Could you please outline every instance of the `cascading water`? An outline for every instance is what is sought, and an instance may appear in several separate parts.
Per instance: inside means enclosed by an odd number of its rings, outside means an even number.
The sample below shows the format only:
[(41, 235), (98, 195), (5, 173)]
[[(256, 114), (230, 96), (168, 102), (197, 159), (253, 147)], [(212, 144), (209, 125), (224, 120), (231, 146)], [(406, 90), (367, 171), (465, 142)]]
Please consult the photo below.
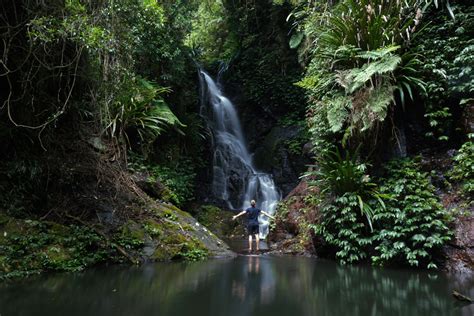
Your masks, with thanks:
[[(243, 134), (242, 128), (235, 108), (231, 101), (223, 95), (220, 85), (213, 80), (205, 71), (200, 70), (201, 104), (201, 115), (206, 118), (213, 135), (213, 172), (212, 191), (214, 196), (226, 202), (231, 209), (243, 210), (250, 206), (250, 200), (254, 198), (257, 202), (257, 207), (271, 214), (275, 213), (276, 205), (280, 199), (280, 195), (275, 185), (271, 175), (260, 172), (253, 166), (252, 158), (247, 148)], [(265, 238), (268, 233), (268, 218), (260, 216), (260, 237)]]

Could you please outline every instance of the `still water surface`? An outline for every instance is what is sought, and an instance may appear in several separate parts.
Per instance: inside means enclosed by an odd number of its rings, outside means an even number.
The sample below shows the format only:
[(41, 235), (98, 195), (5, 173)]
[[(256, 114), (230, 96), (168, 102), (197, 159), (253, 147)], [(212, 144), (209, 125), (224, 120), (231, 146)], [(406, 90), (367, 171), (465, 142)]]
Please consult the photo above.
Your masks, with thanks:
[(240, 256), (234, 259), (216, 260), (194, 263), (173, 263), (151, 264), (138, 267), (117, 266), (96, 268), (80, 273), (47, 275), (0, 285), (0, 316), (27, 315), (99, 315), (103, 316), (132, 315), (190, 315), (194, 316), (209, 315), (255, 315), (264, 316), (293, 315), (337, 316), (380, 315), (429, 316), (474, 315), (474, 305), (459, 305), (451, 296), (452, 288), (474, 297), (474, 280), (461, 280), (438, 273), (419, 272), (407, 270), (376, 269), (363, 266), (345, 267), (331, 262), (307, 258), (254, 256)]

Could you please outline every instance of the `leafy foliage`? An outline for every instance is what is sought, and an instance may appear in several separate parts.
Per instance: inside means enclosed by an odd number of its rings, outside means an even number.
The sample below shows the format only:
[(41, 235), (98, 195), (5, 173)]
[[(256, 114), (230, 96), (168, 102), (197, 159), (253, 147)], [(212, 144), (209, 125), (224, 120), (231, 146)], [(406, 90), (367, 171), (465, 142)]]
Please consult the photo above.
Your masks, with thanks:
[[(364, 176), (362, 170), (358, 170), (350, 159), (343, 162), (331, 162), (327, 165), (335, 165), (337, 168), (324, 166), (321, 170), (328, 169), (315, 175), (322, 179), (315, 182), (322, 188), (329, 187), (329, 190), (323, 190), (321, 213), (322, 217), (320, 222), (312, 225), (315, 233), (322, 237), (329, 247), (334, 248), (336, 258), (343, 263), (352, 263), (368, 259), (374, 264), (393, 264), (435, 268), (440, 249), (451, 237), (448, 225), (450, 219), (447, 212), (441, 206), (428, 179), (428, 175), (420, 171), (412, 160), (392, 161), (387, 165), (388, 173), (379, 186), (366, 180), (361, 180)], [(339, 192), (333, 199), (323, 191)], [(337, 155), (333, 155), (333, 160), (338, 159)], [(366, 223), (370, 223), (370, 231)]]
[(201, 261), (207, 258), (208, 256), (208, 252), (204, 249), (196, 248), (192, 248), (194, 249), (188, 249), (182, 250), (179, 254), (179, 256), (183, 258), (184, 260), (189, 261), (195, 262), (196, 261)]
[(414, 162), (410, 160), (394, 160), (387, 165), (388, 174), (386, 179), (382, 180), (381, 192), (391, 194), (393, 198), (388, 203), (386, 210), (379, 209), (374, 216), (377, 226), (374, 239), (376, 253), (372, 256), (372, 261), (376, 264), (387, 264), (392, 263), (431, 268), (437, 268), (435, 261), (436, 256), (441, 248), (451, 237), (448, 226), (449, 218), (447, 213), (443, 208), (436, 197), (434, 188), (429, 182), (427, 174), (420, 171)]
[(149, 181), (154, 182), (158, 181), (166, 187), (162, 198), (179, 206), (191, 201), (194, 197), (194, 179), (196, 175), (193, 162), (185, 158), (175, 162), (169, 162), (165, 164), (159, 164), (147, 162), (145, 159), (137, 155), (131, 154), (129, 161), (128, 168), (135, 171), (145, 171), (149, 173)]
[(457, 123), (454, 119), (457, 112), (461, 111), (464, 106), (474, 93), (474, 85), (472, 69), (474, 69), (473, 48), (474, 42), (473, 38), (474, 32), (474, 9), (470, 4), (454, 3), (451, 10), (455, 13), (456, 20), (441, 12), (432, 10), (428, 12), (430, 23), (421, 29), (413, 41), (413, 51), (423, 56), (422, 62), (414, 68), (420, 73), (422, 79), (426, 84), (426, 93), (424, 97), (424, 102), (429, 129), (425, 136), (439, 142), (445, 142), (452, 137)]
[(186, 44), (193, 49), (193, 52), (205, 62), (210, 64), (215, 61), (230, 61), (236, 54), (239, 45), (237, 35), (228, 24), (230, 23), (226, 18), (227, 13), (224, 4), (220, 1), (202, 1), (193, 16), (192, 23), (192, 30), (188, 35), (186, 39)]
[(406, 53), (406, 48), (417, 28), (422, 16), (421, 1), (384, 1), (349, 0), (339, 2), (333, 6), (317, 2), (312, 6), (297, 5), (292, 17), (297, 32), (303, 32), (307, 39), (304, 45), (300, 45), (301, 57), (309, 60), (306, 77), (297, 84), (306, 89), (310, 99), (308, 114), (312, 129), (314, 142), (318, 147), (329, 137), (346, 142), (350, 139), (357, 139), (378, 130), (395, 104), (397, 91), (402, 105), (405, 101), (405, 94), (413, 98), (414, 89), (424, 90), (424, 83), (417, 75), (413, 68), (419, 61), (418, 55)]
[[(61, 4), (50, 4), (36, 5), (28, 1), (9, 2), (2, 10), (19, 11), (18, 15), (11, 16), (1, 37), (15, 34), (4, 48), (8, 56), (1, 68), (8, 81), (7, 90), (11, 92), (6, 101), (7, 107), (1, 109), (0, 118), (8, 123), (37, 133), (42, 147), (44, 147), (41, 136), (45, 130), (52, 133), (56, 122), (67, 113), (81, 116), (80, 121), (98, 121), (106, 135), (117, 141), (117, 149), (126, 144), (131, 128), (143, 144), (150, 144), (169, 125), (179, 126), (179, 121), (167, 104), (165, 99), (173, 99), (170, 86), (184, 85), (181, 80), (189, 72), (183, 30), (187, 30), (190, 25), (188, 20), (182, 16), (188, 14), (186, 10), (192, 10), (193, 5), (158, 3), (154, 1), (128, 0), (124, 2), (104, 1), (97, 3), (78, 1), (67, 1)], [(22, 82), (24, 87), (17, 89), (16, 84)], [(28, 111), (25, 107), (29, 104), (34, 111)], [(185, 98), (180, 96), (179, 102), (186, 103)]]
[(113, 249), (107, 247), (102, 237), (89, 228), (76, 226), (63, 226), (56, 224), (28, 220), (24, 221), (23, 227), (13, 223), (12, 219), (4, 225), (10, 226), (10, 230), (6, 230), (0, 241), (0, 251), (3, 257), (0, 268), (1, 273), (0, 277), (8, 278), (28, 275), (46, 271), (79, 271), (87, 267), (115, 257), (116, 255)]
[[(375, 183), (371, 182), (368, 174), (366, 174), (367, 168), (366, 164), (358, 162), (358, 154), (347, 152), (343, 155), (342, 155), (338, 149), (325, 152), (318, 161), (317, 171), (308, 174), (315, 178), (314, 184), (321, 188), (321, 193), (329, 193), (336, 196), (336, 201), (343, 203), (347, 203), (352, 206), (352, 197), (355, 197), (361, 213), (366, 217), (367, 223), (372, 231), (372, 224), (373, 210), (369, 203), (372, 199), (379, 203), (381, 208), (386, 207), (382, 199), (387, 197), (378, 191)], [(350, 193), (351, 198), (337, 200), (337, 197), (343, 197), (346, 193)]]
[(461, 187), (463, 192), (469, 196), (474, 196), (474, 144), (471, 140), (462, 145), (455, 157), (453, 158), (454, 162), (453, 168), (450, 174), (450, 178), (453, 180), (461, 183)]
[(162, 98), (163, 94), (169, 92), (169, 89), (158, 87), (151, 82), (139, 77), (126, 80), (127, 85), (119, 93), (119, 95), (109, 108), (103, 111), (103, 124), (106, 128), (107, 133), (113, 138), (129, 140), (128, 132), (132, 129), (138, 133), (139, 137), (142, 142), (153, 142), (163, 131), (168, 126), (183, 126)]
[(346, 193), (341, 196), (337, 197), (329, 204), (324, 206), (321, 210), (323, 217), (321, 223), (313, 226), (315, 233), (323, 237), (327, 244), (336, 248), (336, 257), (342, 264), (358, 262), (367, 258), (372, 240), (365, 224), (360, 219), (356, 210), (359, 206), (359, 197), (354, 193)]

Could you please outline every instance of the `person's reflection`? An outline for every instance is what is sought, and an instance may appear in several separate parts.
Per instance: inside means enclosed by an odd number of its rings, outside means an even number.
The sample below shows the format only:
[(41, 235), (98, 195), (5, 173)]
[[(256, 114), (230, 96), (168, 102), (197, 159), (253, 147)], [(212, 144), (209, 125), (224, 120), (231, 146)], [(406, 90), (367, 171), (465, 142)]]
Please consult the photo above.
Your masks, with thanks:
[(257, 274), (259, 273), (260, 263), (260, 257), (258, 256), (250, 256), (248, 262), (248, 272)]
[[(256, 303), (265, 304), (271, 303), (275, 292), (275, 282), (271, 264), (265, 260), (261, 260), (260, 256), (248, 256), (247, 266), (244, 266), (242, 277), (237, 280), (233, 280), (232, 287), (232, 295), (237, 298), (242, 302), (244, 301), (248, 304)], [(263, 264), (262, 270), (261, 268), (261, 264)]]

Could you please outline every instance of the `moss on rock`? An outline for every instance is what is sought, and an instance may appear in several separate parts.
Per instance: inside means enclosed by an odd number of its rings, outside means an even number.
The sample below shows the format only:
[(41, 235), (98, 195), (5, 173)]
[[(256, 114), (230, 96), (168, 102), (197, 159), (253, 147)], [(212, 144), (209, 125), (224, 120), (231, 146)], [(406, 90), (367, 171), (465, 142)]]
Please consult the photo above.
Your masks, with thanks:
[(132, 239), (138, 242), (139, 241), (143, 242), (145, 237), (145, 231), (142, 226), (132, 220), (129, 220), (123, 225), (121, 230), (121, 234), (123, 238)]
[(204, 259), (208, 257), (209, 253), (204, 244), (195, 238), (186, 236), (181, 234), (178, 234), (174, 232), (164, 237), (160, 242), (156, 248), (153, 254), (152, 259), (159, 261), (165, 261), (181, 259), (192, 261), (200, 260)]
[(152, 238), (159, 238), (164, 235), (163, 228), (163, 224), (159, 223), (156, 221), (152, 219), (148, 219), (144, 222), (143, 226), (145, 233)]
[(139, 206), (140, 216), (133, 216), (123, 223), (114, 227), (106, 227), (98, 225), (90, 226), (86, 223), (79, 222), (82, 225), (66, 225), (54, 222), (17, 219), (0, 212), (0, 278), (20, 277), (47, 271), (78, 271), (90, 266), (105, 262), (186, 260), (190, 261), (201, 260), (211, 256), (231, 256), (232, 254), (224, 243), (200, 224), (189, 214), (169, 204), (152, 202), (149, 201)]
[(238, 222), (232, 221), (232, 217), (233, 213), (221, 209), (215, 206), (211, 205), (201, 205), (197, 210), (196, 218), (199, 222), (205, 226), (212, 232), (216, 235), (221, 238), (226, 238), (230, 237), (234, 235), (240, 235), (241, 232), (238, 232), (238, 229), (242, 227)]
[(64, 249), (61, 245), (53, 245), (46, 247), (42, 252), (45, 257), (46, 260), (48, 260), (48, 265), (52, 267), (56, 267), (57, 269), (61, 269), (62, 266), (68, 265), (68, 261), (71, 260), (71, 256), (68, 251)]

